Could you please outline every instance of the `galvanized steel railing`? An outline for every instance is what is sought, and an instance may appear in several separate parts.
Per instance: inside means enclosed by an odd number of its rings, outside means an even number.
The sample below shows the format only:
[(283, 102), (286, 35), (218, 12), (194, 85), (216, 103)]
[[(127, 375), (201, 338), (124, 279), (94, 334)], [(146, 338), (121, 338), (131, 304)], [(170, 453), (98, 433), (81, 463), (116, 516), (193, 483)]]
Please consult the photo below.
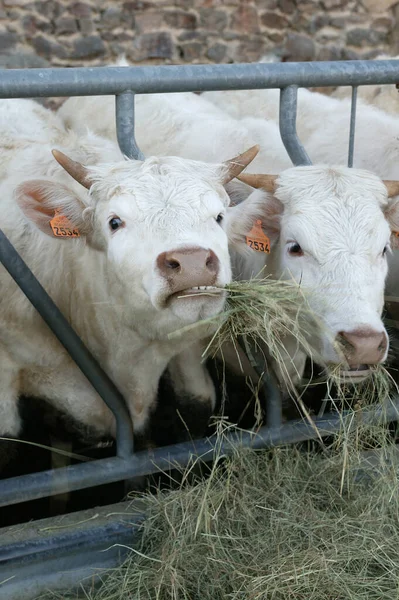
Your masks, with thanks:
[[(282, 140), (294, 165), (312, 164), (296, 133), (297, 87), (352, 85), (353, 86), (348, 162), (351, 167), (353, 162), (357, 85), (399, 83), (399, 61), (361, 61), (267, 64), (257, 64), (92, 68), (8, 70), (0, 71), (0, 98), (24, 98), (61, 96), (114, 95), (116, 99), (117, 138), (122, 152), (129, 158), (143, 159), (134, 137), (134, 104), (135, 94), (238, 89), (281, 88), (279, 125)], [(200, 455), (205, 460), (211, 460), (216, 450), (212, 440), (205, 439), (133, 454), (133, 435), (131, 421), (123, 398), (115, 385), (103, 371), (18, 254), (4, 234), (0, 230), (0, 260), (113, 413), (117, 423), (117, 456), (52, 471), (31, 474), (0, 481), (0, 507), (70, 491), (131, 478), (188, 463), (192, 454)], [(257, 434), (241, 433), (229, 434), (222, 451), (228, 454), (235, 444), (257, 447), (273, 446), (315, 438), (317, 428), (321, 436), (328, 435), (339, 429), (345, 416), (333, 416), (314, 420), (315, 428), (304, 422), (281, 423), (281, 407), (276, 405), (276, 387), (269, 380), (269, 411), (268, 426), (261, 429)], [(364, 412), (363, 417), (367, 422), (378, 419), (395, 420), (399, 418), (399, 400), (386, 407)]]

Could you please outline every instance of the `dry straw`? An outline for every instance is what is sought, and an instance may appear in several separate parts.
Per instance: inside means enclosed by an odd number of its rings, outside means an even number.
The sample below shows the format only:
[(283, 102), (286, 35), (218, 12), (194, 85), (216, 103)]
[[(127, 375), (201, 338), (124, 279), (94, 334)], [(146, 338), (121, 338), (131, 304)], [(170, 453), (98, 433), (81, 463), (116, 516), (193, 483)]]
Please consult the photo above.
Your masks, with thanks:
[[(125, 564), (101, 576), (101, 585), (80, 590), (80, 597), (89, 600), (356, 600), (397, 600), (399, 587), (399, 481), (397, 452), (386, 428), (380, 426), (352, 428), (345, 433), (345, 453), (341, 441), (318, 454), (292, 447), (259, 452), (238, 450), (228, 459), (218, 457), (209, 477), (171, 492), (160, 492), (154, 496), (147, 496), (148, 518), (143, 526), (141, 543), (134, 549)], [(371, 439), (383, 449), (365, 459), (360, 451), (368, 448)], [(78, 597), (73, 593), (45, 596), (67, 600)]]

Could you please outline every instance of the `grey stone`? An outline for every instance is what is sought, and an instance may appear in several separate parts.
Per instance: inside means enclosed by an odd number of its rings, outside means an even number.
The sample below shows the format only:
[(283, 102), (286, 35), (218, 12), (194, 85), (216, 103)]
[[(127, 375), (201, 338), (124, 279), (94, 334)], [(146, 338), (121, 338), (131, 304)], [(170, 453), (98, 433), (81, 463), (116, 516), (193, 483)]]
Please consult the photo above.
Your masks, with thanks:
[(193, 1), (195, 0), (175, 0), (174, 3), (176, 6), (181, 8), (188, 9), (194, 7), (195, 2)]
[(166, 11), (163, 16), (165, 23), (172, 28), (177, 29), (195, 29), (197, 25), (197, 19), (195, 14), (184, 11)]
[(0, 67), (3, 68), (13, 69), (22, 68), (41, 68), (50, 66), (49, 61), (41, 57), (36, 54), (30, 53), (23, 51), (13, 51), (13, 53), (8, 55), (0, 54)]
[(232, 29), (243, 32), (248, 33), (258, 33), (260, 30), (259, 25), (258, 14), (257, 10), (254, 6), (250, 5), (243, 4), (232, 14), (231, 25)]
[(227, 46), (224, 44), (220, 43), (216, 43), (209, 48), (207, 52), (207, 57), (211, 60), (216, 63), (221, 63), (225, 57), (226, 56)]
[(136, 29), (139, 33), (143, 33), (148, 31), (152, 31), (161, 29), (163, 25), (163, 16), (161, 12), (144, 11), (142, 14), (136, 15), (135, 20)]
[(85, 18), (90, 17), (92, 13), (92, 9), (90, 5), (86, 3), (82, 2), (75, 2), (70, 5), (69, 10), (71, 14), (78, 18)]
[(262, 39), (254, 40), (250, 40), (243, 42), (238, 46), (236, 54), (236, 60), (247, 62), (253, 62), (257, 61), (266, 53), (269, 48), (268, 40), (262, 35)]
[(197, 59), (201, 57), (204, 47), (200, 42), (187, 42), (178, 46), (178, 50), (180, 55), (185, 61), (190, 62)]
[(184, 31), (179, 34), (177, 38), (178, 40), (182, 42), (187, 41), (201, 41), (205, 42), (207, 38), (207, 32), (205, 31), (192, 30), (190, 31)]
[(28, 38), (34, 36), (38, 31), (50, 33), (53, 29), (53, 26), (49, 20), (43, 20), (39, 19), (36, 15), (30, 14), (23, 17), (21, 21), (22, 26)]
[(310, 61), (314, 59), (315, 55), (315, 45), (312, 39), (304, 35), (293, 33), (288, 33), (283, 55), (286, 60), (299, 61)]
[(261, 21), (264, 26), (271, 29), (285, 29), (289, 25), (289, 21), (286, 17), (275, 12), (266, 12), (261, 15)]
[(365, 24), (367, 21), (366, 15), (358, 14), (350, 14), (346, 13), (348, 14), (344, 14), (334, 17), (332, 14), (330, 20), (330, 25), (337, 28), (342, 29), (346, 28), (349, 24)]
[(330, 19), (329, 15), (324, 13), (319, 13), (321, 14), (313, 15), (310, 19), (310, 21), (306, 24), (305, 29), (307, 32), (313, 35), (314, 34), (321, 29), (329, 25)]
[(87, 35), (87, 34), (91, 34), (93, 33), (95, 29), (93, 21), (91, 18), (82, 18), (77, 20), (78, 28), (81, 33)]
[(348, 31), (346, 35), (346, 41), (347, 45), (352, 46), (362, 47), (372, 45), (376, 45), (386, 40), (386, 33), (373, 29), (354, 28)]
[(160, 32), (146, 33), (141, 35), (136, 38), (132, 54), (136, 60), (142, 60), (154, 58), (172, 59), (174, 55), (174, 44), (170, 33), (165, 31), (158, 31)]
[(62, 16), (55, 21), (55, 25), (56, 29), (55, 30), (57, 35), (68, 34), (72, 34), (78, 32), (77, 22), (75, 18), (70, 16)]
[(227, 25), (228, 21), (228, 17), (227, 13), (221, 10), (217, 10), (212, 8), (202, 8), (199, 10), (200, 20), (200, 27), (212, 31), (212, 30), (221, 31), (225, 29)]
[(123, 23), (123, 12), (121, 8), (116, 6), (111, 6), (104, 11), (101, 16), (101, 26), (107, 29), (112, 29), (122, 25)]
[(59, 17), (65, 10), (65, 6), (56, 0), (39, 0), (34, 3), (35, 10), (42, 16), (53, 20)]
[(8, 31), (2, 30), (4, 31), (0, 31), (0, 52), (7, 51), (11, 50), (15, 45), (17, 43), (18, 37), (16, 34)]
[(345, 47), (343, 47), (342, 50), (342, 59), (345, 60), (355, 60), (359, 58), (359, 54), (353, 50)]
[(42, 35), (38, 35), (32, 39), (32, 45), (35, 50), (39, 55), (44, 57), (50, 60), (55, 56), (62, 59), (67, 58), (68, 54), (65, 45), (61, 45), (50, 40)]
[(344, 6), (347, 2), (347, 0), (323, 0), (321, 3), (323, 7), (327, 10), (329, 10), (337, 8)]
[(283, 13), (290, 14), (294, 13), (297, 7), (296, 4), (295, 0), (278, 0), (278, 7)]
[(328, 46), (326, 45), (318, 48), (316, 56), (316, 60), (325, 61), (336, 61), (342, 59), (342, 48), (338, 46)]
[(98, 57), (102, 56), (106, 53), (106, 48), (104, 43), (101, 38), (97, 35), (90, 35), (92, 36), (82, 37), (74, 41), (72, 50), (70, 54), (70, 58), (77, 59), (86, 59)]

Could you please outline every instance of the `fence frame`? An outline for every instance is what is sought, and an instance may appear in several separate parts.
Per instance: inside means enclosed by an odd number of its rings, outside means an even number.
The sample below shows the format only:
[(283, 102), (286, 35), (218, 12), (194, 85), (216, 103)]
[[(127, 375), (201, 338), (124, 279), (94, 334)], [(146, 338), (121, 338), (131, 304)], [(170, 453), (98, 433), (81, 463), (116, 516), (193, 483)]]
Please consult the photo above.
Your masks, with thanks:
[[(134, 108), (135, 94), (162, 93), (215, 90), (280, 88), (280, 111), (279, 124), (282, 141), (294, 165), (312, 164), (296, 133), (297, 93), (298, 87), (314, 87), (348, 85), (353, 87), (350, 128), (348, 163), (352, 167), (354, 150), (357, 85), (396, 84), (399, 80), (399, 61), (395, 60), (298, 63), (170, 66), (116, 67), (0, 70), (0, 98), (22, 98), (68, 96), (112, 95), (116, 97), (117, 138), (122, 152), (129, 158), (144, 158), (134, 137)], [(8, 479), (0, 481), (0, 507), (52, 495), (125, 479), (187, 464), (193, 454), (201, 456), (205, 460), (211, 460), (215, 451), (215, 442), (210, 438), (134, 454), (132, 425), (123, 397), (73, 330), (4, 234), (0, 230), (0, 260), (113, 413), (117, 423), (117, 456), (107, 459)], [(342, 418), (316, 419), (314, 428), (302, 422), (281, 423), (281, 410), (276, 410), (275, 399), (270, 401), (271, 414), (275, 416), (255, 435), (249, 432), (229, 434), (224, 451), (228, 453), (235, 446), (268, 447), (317, 437), (316, 428), (322, 436), (339, 429)], [(385, 410), (385, 416), (391, 420), (399, 419), (399, 398), (395, 398)], [(382, 417), (381, 406), (363, 416), (372, 421)], [(268, 382), (270, 389), (275, 390), (274, 382)]]

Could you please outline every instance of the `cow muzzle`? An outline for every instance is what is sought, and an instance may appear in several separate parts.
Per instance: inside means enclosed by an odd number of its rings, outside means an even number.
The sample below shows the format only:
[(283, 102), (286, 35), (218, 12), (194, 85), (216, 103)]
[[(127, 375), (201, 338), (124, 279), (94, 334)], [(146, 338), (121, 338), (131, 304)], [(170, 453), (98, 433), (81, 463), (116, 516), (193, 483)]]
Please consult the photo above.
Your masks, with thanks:
[(352, 331), (340, 331), (337, 337), (337, 341), (341, 348), (350, 369), (342, 371), (342, 374), (355, 379), (364, 379), (370, 372), (370, 366), (382, 363), (386, 358), (388, 347), (388, 337), (385, 331), (380, 332), (368, 327), (360, 327)]
[(168, 291), (168, 298), (205, 296), (206, 295), (218, 295), (222, 291), (216, 287), (216, 284), (220, 268), (219, 260), (215, 253), (211, 250), (198, 247), (188, 247), (185, 248), (162, 253), (157, 257), (157, 266), (160, 273), (167, 283)]

